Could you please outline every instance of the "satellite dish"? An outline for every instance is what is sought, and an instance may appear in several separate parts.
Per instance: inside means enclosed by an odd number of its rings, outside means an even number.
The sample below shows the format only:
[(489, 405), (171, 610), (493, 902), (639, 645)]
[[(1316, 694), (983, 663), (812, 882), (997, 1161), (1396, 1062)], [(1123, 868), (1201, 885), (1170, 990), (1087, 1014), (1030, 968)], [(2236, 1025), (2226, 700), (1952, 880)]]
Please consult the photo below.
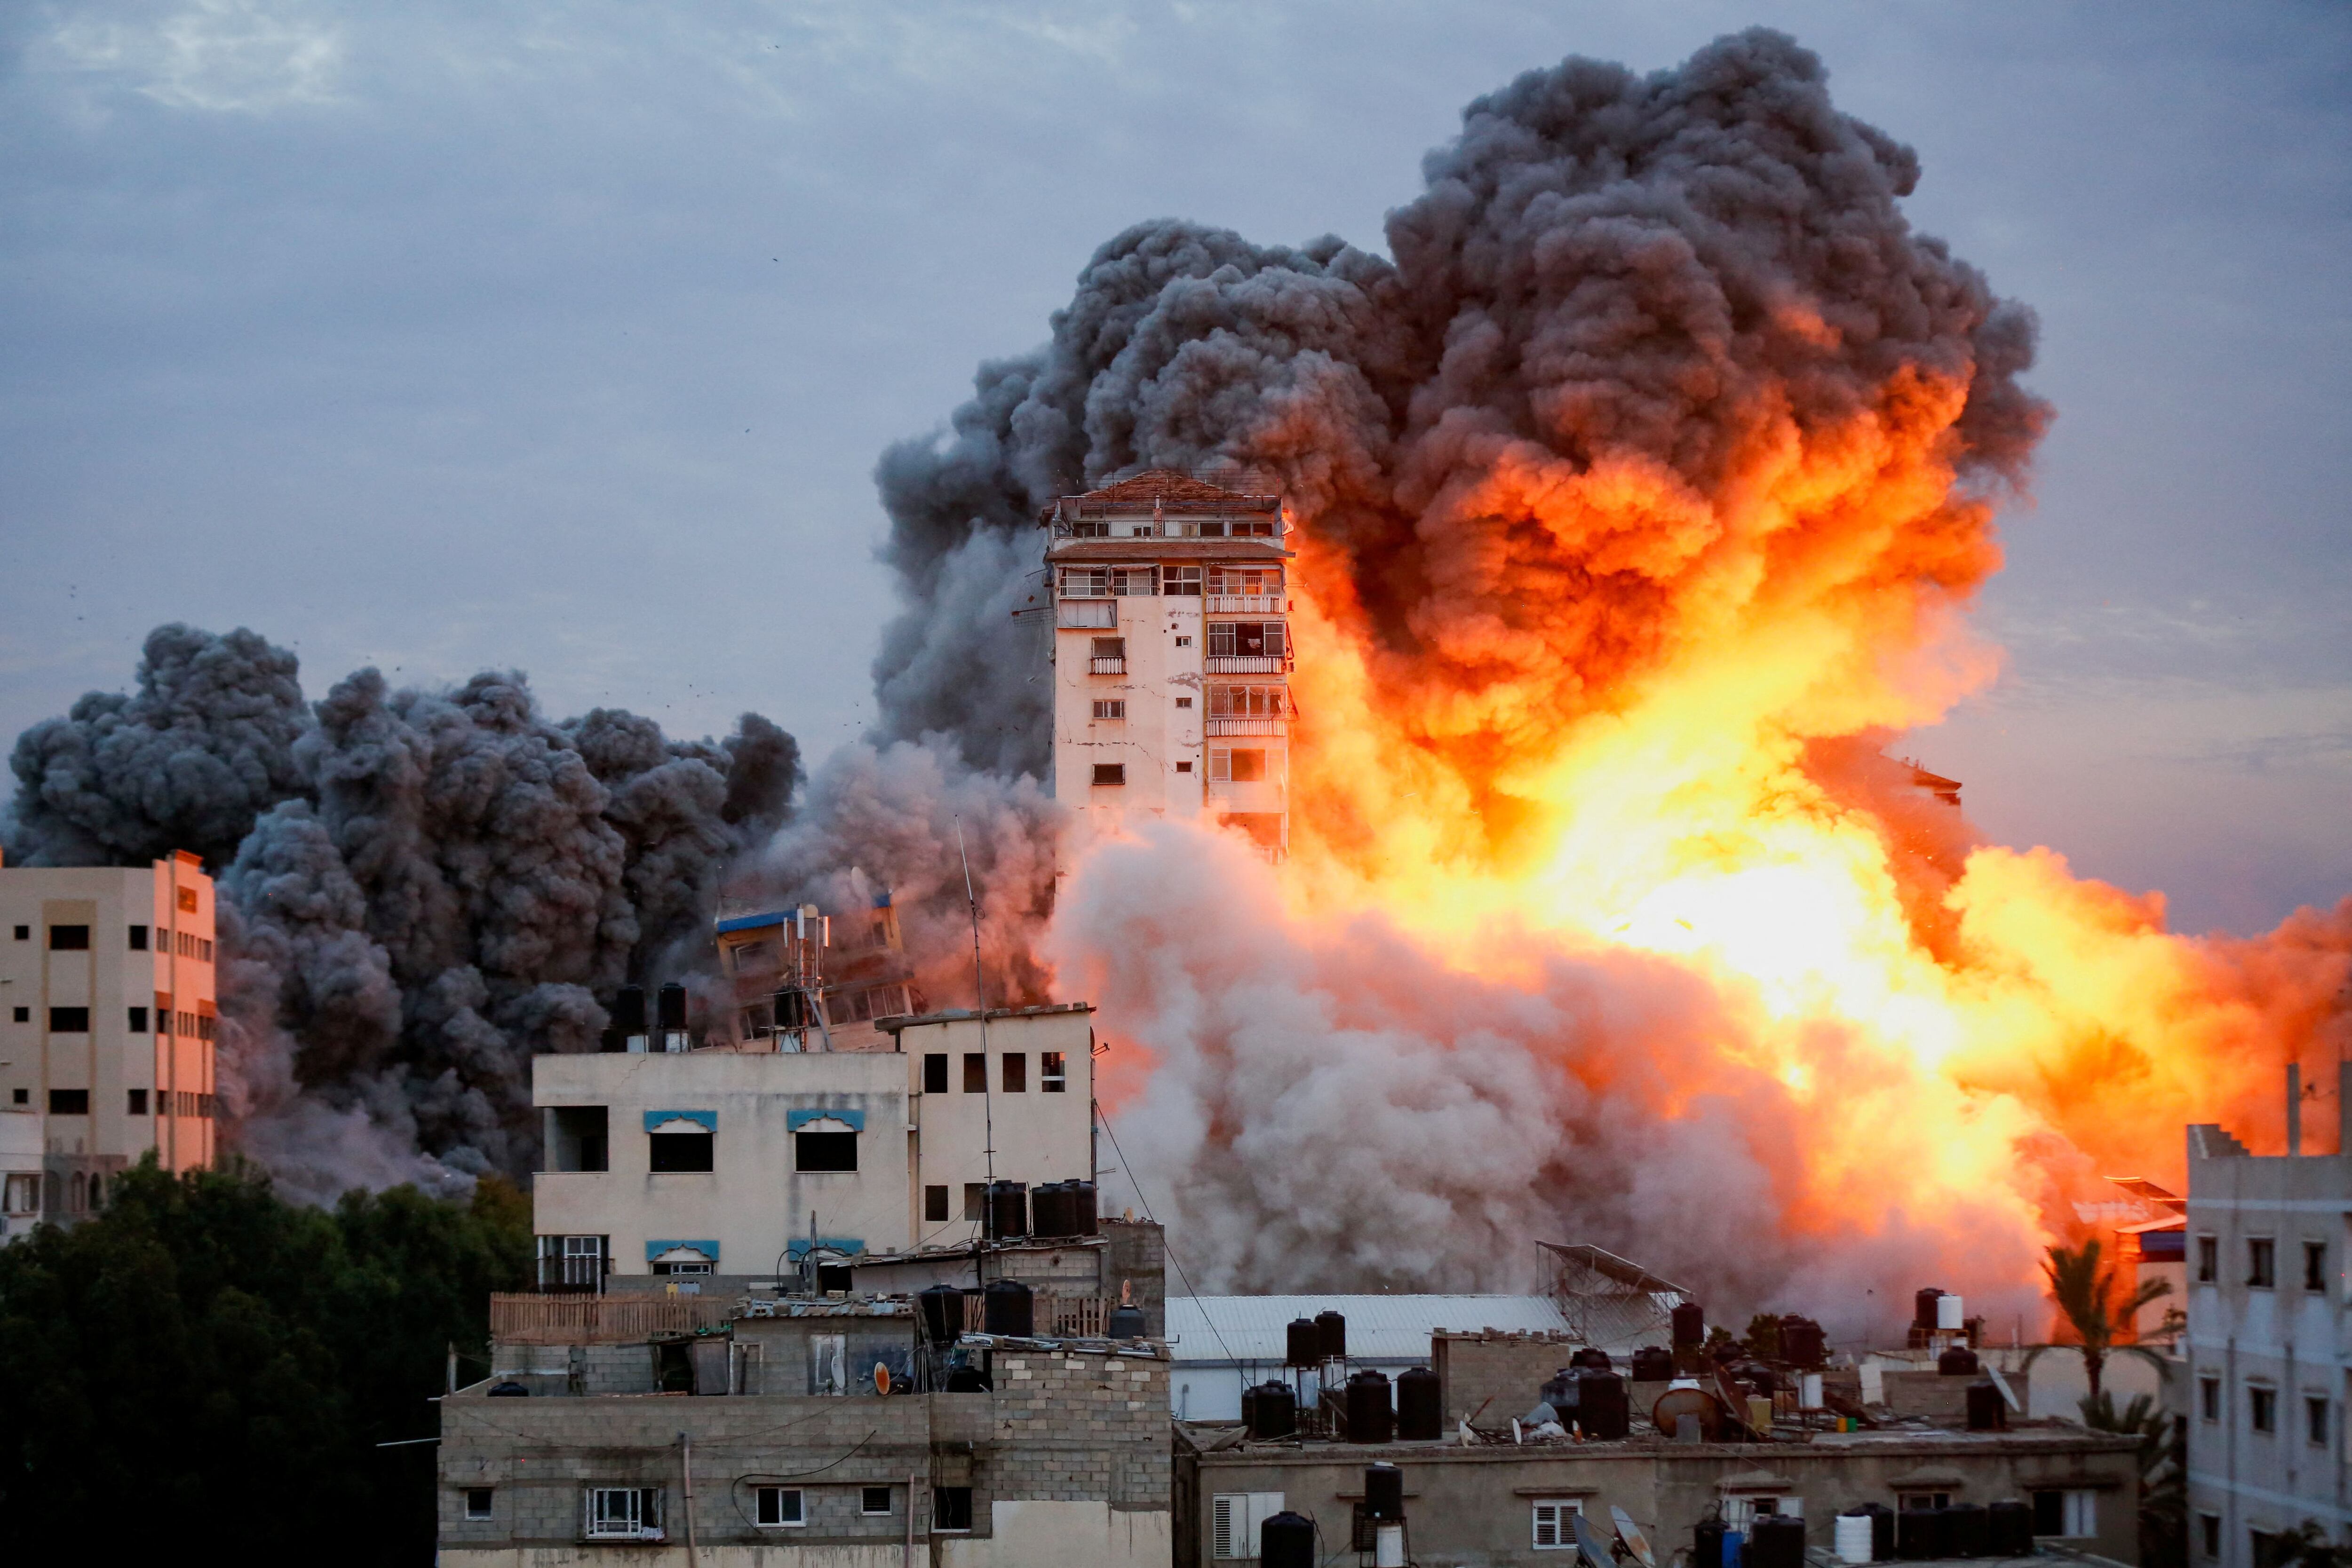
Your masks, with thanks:
[(873, 1367), (873, 1379), (877, 1394), (887, 1396), (891, 1390), (891, 1375), (887, 1364), (877, 1361)]
[(1580, 1558), (1592, 1568), (1612, 1568), (1612, 1560), (1607, 1546), (1597, 1531), (1580, 1511), (1570, 1515)]
[(1632, 1518), (1619, 1506), (1612, 1505), (1610, 1511), (1619, 1537), (1644, 1568), (1656, 1568), (1655, 1558), (1643, 1534)]

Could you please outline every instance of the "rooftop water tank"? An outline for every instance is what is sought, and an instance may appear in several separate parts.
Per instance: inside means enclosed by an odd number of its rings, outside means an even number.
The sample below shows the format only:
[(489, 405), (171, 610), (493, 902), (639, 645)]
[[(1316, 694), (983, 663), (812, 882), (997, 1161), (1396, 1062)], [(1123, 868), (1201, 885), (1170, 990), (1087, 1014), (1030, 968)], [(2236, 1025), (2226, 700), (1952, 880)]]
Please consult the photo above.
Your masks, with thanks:
[(1069, 1234), (1076, 1236), (1092, 1236), (1098, 1233), (1097, 1197), (1096, 1184), (1091, 1181), (1075, 1179), (1064, 1184), (1072, 1196), (1072, 1229)]
[(983, 1327), (988, 1334), (1011, 1337), (1029, 1337), (1033, 1332), (1034, 1298), (1030, 1287), (1015, 1280), (1001, 1279), (990, 1283), (983, 1291)]
[(1915, 1292), (1915, 1312), (1914, 1325), (1920, 1330), (1933, 1330), (1937, 1324), (1937, 1309), (1935, 1303), (1945, 1294), (1939, 1288), (1925, 1287)]
[(1577, 1377), (1579, 1405), (1575, 1416), (1586, 1438), (1612, 1441), (1626, 1437), (1630, 1425), (1629, 1401), (1624, 1379), (1613, 1372), (1584, 1368)]
[(1826, 1359), (1826, 1343), (1824, 1332), (1816, 1321), (1791, 1314), (1781, 1319), (1780, 1340), (1781, 1358), (1790, 1364), (1801, 1368), (1820, 1367)]
[(1252, 1437), (1260, 1440), (1271, 1440), (1289, 1437), (1296, 1432), (1296, 1396), (1288, 1386), (1277, 1381), (1269, 1381), (1245, 1392), (1244, 1419)]
[(1577, 1349), (1571, 1355), (1570, 1364), (1573, 1368), (1590, 1368), (1604, 1371), (1612, 1370), (1611, 1359), (1606, 1352), (1597, 1347), (1588, 1346)]
[(1402, 1469), (1393, 1464), (1379, 1463), (1366, 1468), (1364, 1474), (1363, 1512), (1367, 1519), (1389, 1522), (1403, 1520), (1403, 1479)]
[(935, 1343), (950, 1343), (961, 1334), (963, 1317), (963, 1291), (954, 1286), (939, 1282), (919, 1293), (917, 1300), (926, 1337)]
[(1030, 1234), (1040, 1239), (1057, 1239), (1072, 1235), (1074, 1204), (1064, 1183), (1054, 1182), (1037, 1186), (1030, 1195), (1031, 1220)]
[(1694, 1527), (1693, 1548), (1691, 1559), (1692, 1568), (1726, 1568), (1724, 1548), (1728, 1528), (1719, 1519), (1703, 1518)]
[(1936, 1370), (1942, 1375), (1956, 1375), (1975, 1376), (1979, 1371), (1979, 1360), (1974, 1352), (1962, 1345), (1953, 1345), (1939, 1353)]
[(1148, 1320), (1141, 1309), (1129, 1304), (1122, 1304), (1112, 1309), (1108, 1314), (1106, 1324), (1107, 1336), (1115, 1341), (1129, 1341), (1143, 1339), (1149, 1334)]
[(1321, 1362), (1319, 1331), (1314, 1318), (1299, 1317), (1290, 1321), (1286, 1327), (1285, 1364), (1289, 1367), (1301, 1368), (1318, 1366)]
[(1779, 1513), (1756, 1516), (1748, 1532), (1746, 1568), (1805, 1568), (1805, 1529), (1801, 1518)]
[(1882, 1503), (1868, 1502), (1845, 1511), (1848, 1515), (1866, 1518), (1871, 1524), (1871, 1561), (1886, 1562), (1894, 1560), (1895, 1553), (1895, 1517), (1894, 1510)]
[(1437, 1441), (1443, 1437), (1444, 1429), (1440, 1377), (1426, 1367), (1415, 1367), (1403, 1372), (1395, 1382), (1396, 1437), (1401, 1441)]
[(660, 986), (657, 995), (658, 1028), (664, 1031), (681, 1031), (687, 1029), (687, 995), (682, 984), (673, 981)]
[(1380, 1371), (1368, 1369), (1352, 1375), (1347, 1381), (1344, 1400), (1349, 1441), (1358, 1443), (1384, 1443), (1393, 1440), (1393, 1421), (1389, 1378)]
[(1990, 1431), (2002, 1429), (2006, 1424), (2006, 1403), (1997, 1387), (1989, 1380), (1970, 1384), (1966, 1392), (1966, 1422), (1968, 1429), (1974, 1431)]
[(1962, 1332), (1965, 1328), (1964, 1307), (1963, 1298), (1957, 1294), (1944, 1294), (1937, 1298), (1936, 1303), (1936, 1328), (1947, 1332)]
[(1317, 1314), (1315, 1318), (1321, 1360), (1345, 1360), (1347, 1353), (1346, 1318), (1337, 1310), (1328, 1309)]
[(1267, 1518), (1261, 1525), (1258, 1558), (1262, 1568), (1318, 1568), (1316, 1524), (1299, 1514), (1286, 1511)]
[(1631, 1358), (1631, 1375), (1633, 1380), (1654, 1382), (1670, 1380), (1674, 1375), (1672, 1353), (1663, 1347), (1646, 1346), (1635, 1351)]
[(1706, 1331), (1703, 1308), (1697, 1302), (1685, 1301), (1674, 1307), (1671, 1314), (1673, 1344), (1679, 1348), (1696, 1348), (1704, 1343)]
[(1988, 1506), (1988, 1552), (1997, 1557), (2025, 1557), (2032, 1552), (2033, 1510), (2030, 1502), (2019, 1499), (2002, 1499)]
[(987, 1186), (984, 1207), (988, 1218), (988, 1234), (992, 1239), (1013, 1239), (1025, 1238), (1029, 1233), (1026, 1184), (1001, 1179)]
[(1952, 1556), (1965, 1558), (1979, 1557), (1987, 1554), (1989, 1543), (1988, 1513), (1984, 1505), (1969, 1502), (1956, 1502), (1939, 1511), (1946, 1516), (1948, 1549)]

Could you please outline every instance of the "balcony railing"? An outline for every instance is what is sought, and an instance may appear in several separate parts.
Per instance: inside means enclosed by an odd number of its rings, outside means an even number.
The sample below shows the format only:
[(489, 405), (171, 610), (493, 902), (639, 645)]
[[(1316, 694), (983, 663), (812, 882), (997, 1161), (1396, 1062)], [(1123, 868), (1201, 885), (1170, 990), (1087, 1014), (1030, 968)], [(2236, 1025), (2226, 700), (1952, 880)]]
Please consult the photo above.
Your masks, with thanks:
[(1282, 674), (1289, 665), (1286, 655), (1223, 655), (1210, 654), (1205, 659), (1206, 671), (1212, 674)]
[(1281, 737), (1286, 734), (1286, 717), (1275, 716), (1211, 717), (1205, 720), (1206, 734), (1211, 737), (1232, 736)]
[(1095, 656), (1090, 659), (1089, 674), (1100, 675), (1118, 675), (1126, 674), (1126, 660), (1121, 656)]
[(1240, 595), (1213, 594), (1206, 596), (1207, 612), (1254, 613), (1281, 613), (1284, 610), (1284, 600), (1280, 594), (1265, 595)]

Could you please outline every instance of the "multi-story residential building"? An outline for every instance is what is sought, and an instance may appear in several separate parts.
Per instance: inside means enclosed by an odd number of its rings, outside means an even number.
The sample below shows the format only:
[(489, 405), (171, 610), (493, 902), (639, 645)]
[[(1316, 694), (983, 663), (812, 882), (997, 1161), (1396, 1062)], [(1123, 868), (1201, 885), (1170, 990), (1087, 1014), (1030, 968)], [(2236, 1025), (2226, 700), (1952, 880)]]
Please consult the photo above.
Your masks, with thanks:
[(41, 1214), (68, 1224), (101, 1204), (108, 1180), (151, 1151), (173, 1172), (206, 1166), (215, 1159), (215, 888), (196, 857), (183, 852), (146, 867), (0, 868), (0, 1110), (38, 1110), (43, 1126)]
[[(2192, 1563), (2227, 1568), (2271, 1568), (2273, 1538), (2313, 1522), (2339, 1545), (2352, 1540), (2352, 1496), (2347, 1496), (2347, 1378), (2352, 1372), (2352, 1341), (2346, 1320), (2352, 1295), (2346, 1249), (2352, 1241), (2352, 1155), (2300, 1154), (2299, 1084), (2289, 1089), (2289, 1154), (2259, 1157), (2216, 1124), (2189, 1127), (2187, 1220), (2188, 1325), (2182, 1346), (2193, 1385), (2188, 1395), (2189, 1552)], [(2338, 1148), (2352, 1147), (2352, 1115), (2347, 1115)], [(2339, 1070), (2341, 1091), (2352, 1091), (2352, 1064)]]
[(602, 1290), (613, 1275), (772, 1277), (798, 1264), (837, 1270), (843, 1285), (855, 1258), (971, 1240), (980, 1231), (987, 1184), (1093, 1180), (1091, 1007), (1072, 1004), (990, 1010), (984, 1022), (971, 1011), (877, 1019), (887, 1047), (874, 1051), (776, 1050), (776, 1040), (730, 1041), (672, 1052), (624, 1051), (538, 1057), (533, 1062), (533, 1098), (543, 1117), (545, 1167), (535, 1178), (533, 1197), (544, 1287)]
[(1287, 847), (1290, 649), (1284, 505), (1271, 486), (1244, 476), (1199, 476), (1153, 468), (1087, 494), (1061, 498), (1041, 518), (1051, 533), (1045, 559), (1054, 598), (1054, 788), (1057, 799), (1109, 826), (1139, 817), (1208, 818), (1243, 830), (1272, 854)]
[(46, 1147), (44, 1119), (39, 1109), (30, 1104), (19, 1106), (0, 1104), (0, 1243), (20, 1239), (40, 1222)]

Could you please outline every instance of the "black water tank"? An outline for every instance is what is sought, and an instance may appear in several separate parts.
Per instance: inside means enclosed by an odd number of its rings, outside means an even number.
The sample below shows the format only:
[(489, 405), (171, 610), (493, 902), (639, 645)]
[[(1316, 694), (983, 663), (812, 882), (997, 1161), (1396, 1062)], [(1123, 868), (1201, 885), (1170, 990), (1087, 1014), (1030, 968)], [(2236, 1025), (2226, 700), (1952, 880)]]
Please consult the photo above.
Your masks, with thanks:
[(963, 1291), (955, 1286), (940, 1283), (932, 1286), (919, 1293), (917, 1299), (926, 1336), (935, 1343), (951, 1343), (961, 1334), (963, 1319)]
[(488, 1397), (520, 1397), (529, 1396), (530, 1389), (519, 1381), (506, 1380), (494, 1385), (488, 1392)]
[(1706, 1338), (1706, 1321), (1703, 1308), (1696, 1302), (1685, 1301), (1675, 1306), (1671, 1313), (1673, 1344), (1679, 1348), (1696, 1348), (1703, 1344)]
[(1004, 1180), (988, 1184), (985, 1202), (990, 1239), (1011, 1239), (1025, 1238), (1029, 1233), (1026, 1184)]
[(1069, 1235), (1066, 1190), (1061, 1182), (1041, 1184), (1030, 1193), (1030, 1235), (1041, 1239), (1056, 1239)]
[(1701, 1519), (1694, 1528), (1692, 1568), (1725, 1568), (1723, 1561), (1727, 1526), (1718, 1519)]
[(1147, 1316), (1140, 1309), (1126, 1303), (1113, 1308), (1108, 1316), (1106, 1326), (1107, 1336), (1115, 1341), (1128, 1341), (1144, 1339), (1149, 1333)]
[(1316, 1322), (1312, 1318), (1300, 1317), (1290, 1321), (1286, 1327), (1285, 1365), (1295, 1368), (1312, 1367), (1320, 1364), (1320, 1336)]
[(983, 1327), (988, 1334), (1027, 1338), (1033, 1332), (1034, 1298), (1030, 1287), (1017, 1281), (1002, 1279), (990, 1283), (983, 1291)]
[(1090, 1181), (1075, 1179), (1064, 1184), (1071, 1196), (1072, 1236), (1091, 1236), (1098, 1233), (1097, 1196), (1096, 1185)]
[(1937, 1509), (1930, 1508), (1906, 1508), (1898, 1513), (1896, 1522), (1896, 1553), (1904, 1561), (1930, 1561), (1948, 1556), (1948, 1527), (1944, 1516)]
[(1611, 1359), (1606, 1352), (1596, 1347), (1588, 1346), (1576, 1350), (1571, 1355), (1570, 1364), (1571, 1368), (1589, 1368), (1602, 1371), (1612, 1370)]
[(1929, 1287), (1918, 1290), (1915, 1295), (1915, 1310), (1914, 1327), (1932, 1332), (1937, 1326), (1937, 1301), (1946, 1293), (1939, 1288)]
[(1344, 1393), (1349, 1441), (1360, 1443), (1387, 1443), (1393, 1438), (1393, 1416), (1389, 1378), (1378, 1370), (1364, 1370), (1348, 1378)]
[(1580, 1392), (1574, 1369), (1561, 1368), (1540, 1387), (1541, 1400), (1552, 1408), (1563, 1424), (1574, 1416), (1579, 1410)]
[(687, 1028), (687, 998), (684, 987), (678, 982), (668, 982), (659, 988), (656, 999), (658, 1028), (664, 1031), (684, 1031)]
[(1282, 1511), (1268, 1518), (1261, 1523), (1258, 1557), (1262, 1568), (1318, 1568), (1316, 1528), (1312, 1521), (1295, 1512)]
[(1326, 1309), (1315, 1317), (1320, 1357), (1326, 1361), (1345, 1359), (1347, 1354), (1346, 1318), (1336, 1310)]
[(1997, 1387), (1988, 1380), (1970, 1384), (1966, 1392), (1966, 1422), (1968, 1429), (1974, 1431), (1990, 1431), (2002, 1429), (2005, 1426), (2006, 1405)]
[(1940, 1353), (1937, 1359), (1937, 1369), (1939, 1375), (1949, 1376), (1976, 1376), (1979, 1371), (1979, 1362), (1975, 1353), (1963, 1345), (1953, 1345)]
[(1635, 1381), (1667, 1381), (1674, 1375), (1672, 1353), (1663, 1347), (1646, 1346), (1635, 1351), (1631, 1358), (1631, 1376)]
[(1787, 1315), (1781, 1319), (1780, 1339), (1781, 1360), (1801, 1369), (1820, 1367), (1826, 1359), (1826, 1343), (1824, 1332), (1816, 1321), (1796, 1315)]
[(1253, 1438), (1269, 1440), (1288, 1437), (1296, 1433), (1296, 1396), (1288, 1386), (1277, 1381), (1269, 1381), (1244, 1392), (1244, 1419)]
[(1847, 1516), (1866, 1517), (1871, 1521), (1872, 1535), (1872, 1560), (1876, 1563), (1894, 1560), (1895, 1553), (1895, 1517), (1893, 1510), (1881, 1503), (1870, 1502), (1843, 1511)]
[(1616, 1373), (1585, 1368), (1577, 1378), (1579, 1405), (1575, 1416), (1586, 1438), (1618, 1441), (1627, 1436), (1630, 1425), (1629, 1403), (1625, 1380)]
[(1772, 1514), (1757, 1516), (1749, 1527), (1744, 1568), (1805, 1568), (1805, 1529), (1801, 1519), (1787, 1515)]
[(1364, 1472), (1363, 1512), (1366, 1519), (1386, 1523), (1399, 1522), (1403, 1520), (1403, 1479), (1402, 1469), (1393, 1464), (1381, 1463), (1367, 1467)]
[(625, 1036), (635, 1035), (642, 1036), (647, 1032), (645, 992), (641, 986), (628, 985), (621, 988), (615, 997), (613, 1019), (613, 1028)]
[(1435, 1441), (1442, 1437), (1444, 1430), (1440, 1377), (1426, 1367), (1415, 1367), (1403, 1372), (1395, 1382), (1396, 1437), (1402, 1441)]
[(1987, 1509), (1989, 1554), (1997, 1557), (2021, 1557), (2032, 1554), (2033, 1509), (2029, 1502), (2016, 1498), (1993, 1501)]
[(945, 1391), (953, 1393), (989, 1392), (989, 1383), (980, 1368), (972, 1366), (961, 1366), (950, 1369)]
[(1939, 1511), (1945, 1515), (1948, 1549), (1951, 1556), (1966, 1558), (1987, 1555), (1989, 1546), (1988, 1512), (1983, 1505), (1959, 1501)]

